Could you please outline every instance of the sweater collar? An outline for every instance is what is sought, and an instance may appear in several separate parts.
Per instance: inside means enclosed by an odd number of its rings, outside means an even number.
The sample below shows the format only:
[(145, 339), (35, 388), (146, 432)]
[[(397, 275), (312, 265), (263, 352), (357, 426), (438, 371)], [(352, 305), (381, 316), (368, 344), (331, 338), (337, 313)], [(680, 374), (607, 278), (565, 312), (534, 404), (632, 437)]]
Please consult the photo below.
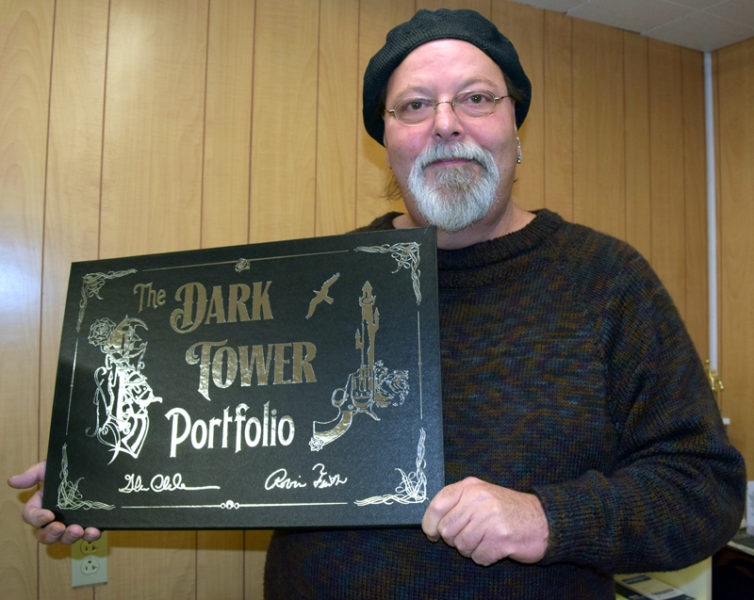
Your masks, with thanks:
[[(565, 222), (560, 216), (546, 209), (534, 210), (535, 218), (523, 228), (501, 237), (456, 250), (446, 250), (438, 249), (437, 256), (439, 284), (441, 288), (461, 288), (485, 284), (496, 281), (505, 276), (513, 276), (510, 267), (501, 272), (501, 263), (525, 255), (547, 243), (551, 237)], [(393, 229), (393, 219), (401, 213), (391, 212), (376, 219), (367, 227), (359, 229), (366, 230)], [(536, 260), (540, 262), (550, 260), (548, 252), (539, 252)]]
[(456, 250), (446, 250), (438, 249), (438, 266), (440, 270), (454, 270), (477, 269), (496, 264), (527, 252), (536, 247), (549, 238), (563, 223), (562, 217), (546, 209), (534, 211), (535, 218), (523, 228), (501, 237)]

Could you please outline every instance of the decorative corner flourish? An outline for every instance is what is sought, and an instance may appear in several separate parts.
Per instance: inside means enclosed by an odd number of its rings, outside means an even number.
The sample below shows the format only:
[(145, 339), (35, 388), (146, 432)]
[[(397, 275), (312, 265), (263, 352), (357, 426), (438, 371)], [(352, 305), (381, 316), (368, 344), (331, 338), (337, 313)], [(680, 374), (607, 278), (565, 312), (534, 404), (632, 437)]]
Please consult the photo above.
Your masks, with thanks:
[(89, 298), (95, 297), (101, 300), (100, 291), (107, 281), (113, 279), (129, 275), (137, 272), (137, 269), (130, 269), (117, 271), (89, 273), (82, 276), (82, 280), (81, 299), (79, 303), (79, 312), (76, 331), (80, 331), (81, 325), (83, 321), (85, 311)]
[(421, 427), (419, 440), (417, 445), (416, 470), (408, 473), (399, 468), (395, 468), (401, 474), (401, 483), (395, 487), (395, 493), (376, 496), (354, 501), (357, 506), (364, 506), (378, 504), (392, 505), (393, 503), (406, 504), (416, 504), (425, 502), (427, 498), (426, 488), (427, 481), (424, 469), (426, 465), (425, 456), (425, 443), (426, 435), (425, 430)]
[(421, 303), (422, 296), (420, 282), (421, 272), (419, 268), (420, 260), (420, 244), (417, 242), (404, 242), (391, 245), (385, 244), (378, 246), (360, 246), (354, 249), (360, 252), (390, 254), (397, 264), (397, 266), (393, 273), (397, 273), (401, 268), (405, 268), (411, 272), (412, 284), (413, 290), (415, 294), (417, 306)]
[(83, 480), (83, 476), (73, 482), (68, 479), (68, 467), (67, 444), (64, 444), (62, 450), (60, 481), (57, 497), (57, 507), (62, 510), (94, 509), (103, 510), (113, 510), (116, 506), (96, 501), (83, 500), (83, 494), (78, 490), (79, 483)]

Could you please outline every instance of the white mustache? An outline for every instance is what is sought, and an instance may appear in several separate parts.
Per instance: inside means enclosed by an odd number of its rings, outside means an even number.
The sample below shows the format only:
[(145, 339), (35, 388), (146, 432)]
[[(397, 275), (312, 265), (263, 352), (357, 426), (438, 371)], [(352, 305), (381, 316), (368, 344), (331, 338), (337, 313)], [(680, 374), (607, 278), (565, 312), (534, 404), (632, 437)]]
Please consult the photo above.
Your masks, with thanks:
[(450, 146), (442, 144), (436, 144), (425, 149), (416, 159), (416, 165), (420, 170), (424, 170), (428, 166), (437, 161), (459, 158), (476, 162), (483, 168), (488, 171), (495, 171), (496, 167), (492, 158), (485, 150), (475, 144), (465, 142), (461, 142)]

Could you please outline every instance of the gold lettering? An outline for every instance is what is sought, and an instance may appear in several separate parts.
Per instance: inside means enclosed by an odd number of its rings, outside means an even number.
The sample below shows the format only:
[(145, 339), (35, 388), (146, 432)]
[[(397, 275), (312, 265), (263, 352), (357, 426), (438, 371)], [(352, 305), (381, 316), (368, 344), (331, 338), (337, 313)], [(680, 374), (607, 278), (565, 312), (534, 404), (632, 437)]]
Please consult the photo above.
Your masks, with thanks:
[[(174, 299), (182, 305), (172, 311), (169, 322), (172, 329), (178, 333), (188, 333), (197, 329), (200, 325), (215, 323), (219, 324), (273, 319), (269, 291), (272, 281), (252, 282), (252, 287), (243, 283), (228, 285), (227, 300), (223, 294), (223, 286), (213, 286), (209, 298), (206, 287), (202, 283), (192, 282), (181, 285), (176, 292)], [(140, 307), (145, 300), (150, 301), (150, 294), (154, 294), (155, 302), (164, 304), (165, 290), (155, 292), (146, 287), (133, 290), (141, 295)], [(251, 316), (247, 303), (251, 298)]]
[(192, 344), (186, 352), (185, 359), (189, 365), (199, 365), (199, 384), (197, 389), (201, 395), (210, 400), (210, 383), (221, 389), (230, 388), (238, 379), (240, 387), (249, 387), (256, 378), (256, 386), (267, 386), (272, 374), (272, 385), (282, 385), (294, 383), (316, 383), (317, 379), (312, 364), (317, 354), (317, 347), (311, 341), (252, 345), (250, 351), (249, 346), (230, 347), (227, 343), (228, 339), (218, 342), (202, 341)]
[(269, 292), (271, 281), (267, 281), (262, 289), (262, 282), (253, 282), (252, 316), (252, 320), (271, 320), (273, 317), (270, 303)]
[(138, 312), (142, 312), (144, 308), (157, 308), (164, 305), (166, 302), (165, 298), (166, 292), (164, 289), (152, 290), (152, 282), (146, 283), (146, 284), (142, 283), (136, 284), (133, 289), (133, 294), (139, 294), (139, 305)]
[(213, 320), (217, 323), (226, 323), (224, 305), (224, 300), (222, 294), (222, 287), (218, 285), (217, 286), (213, 286), (206, 317), (205, 324), (209, 324)]
[(238, 350), (239, 364), (241, 372), (241, 379), (240, 384), (243, 388), (251, 385), (252, 375), (252, 366), (256, 375), (257, 385), (268, 385), (268, 380), (273, 353), (272, 348), (272, 344), (270, 344), (265, 358), (264, 345), (252, 345), (251, 356), (249, 358), (248, 346), (240, 346)]
[(285, 357), (286, 349), (290, 349), (292, 345), (289, 343), (280, 343), (273, 345), (275, 346), (274, 355), (274, 373), (273, 384), (277, 385), (282, 384), (290, 384), (292, 380), (284, 378), (284, 369), (285, 365), (290, 364), (290, 360)]
[[(238, 361), (236, 353), (230, 346), (223, 346), (216, 351), (212, 360), (212, 374), (213, 382), (217, 387), (222, 389), (227, 388), (232, 384), (236, 377), (238, 369)], [(226, 373), (223, 378), (223, 365), (226, 364)], [(226, 360), (222, 359), (227, 356)]]
[(228, 314), (227, 315), (228, 322), (237, 322), (239, 319), (243, 322), (251, 320), (245, 302), (250, 298), (251, 290), (247, 284), (239, 283), (241, 284), (230, 284), (229, 289)]
[(183, 307), (174, 309), (171, 314), (169, 321), (172, 329), (178, 333), (188, 333), (195, 330), (201, 323), (204, 317), (207, 302), (206, 291), (205, 287), (201, 283), (195, 282), (190, 282), (179, 287), (175, 295), (175, 300), (183, 303)]
[(292, 379), (293, 383), (302, 383), (302, 373), (307, 383), (316, 382), (316, 377), (311, 362), (316, 357), (317, 351), (316, 346), (310, 342), (293, 342), (293, 368)]
[[(185, 357), (186, 362), (190, 365), (200, 364), (200, 370), (198, 390), (201, 395), (210, 402), (209, 389), (210, 367), (210, 353), (212, 347), (223, 346), (227, 343), (227, 339), (220, 342), (198, 342), (192, 345), (187, 349)], [(202, 348), (198, 357), (196, 351), (197, 347)]]

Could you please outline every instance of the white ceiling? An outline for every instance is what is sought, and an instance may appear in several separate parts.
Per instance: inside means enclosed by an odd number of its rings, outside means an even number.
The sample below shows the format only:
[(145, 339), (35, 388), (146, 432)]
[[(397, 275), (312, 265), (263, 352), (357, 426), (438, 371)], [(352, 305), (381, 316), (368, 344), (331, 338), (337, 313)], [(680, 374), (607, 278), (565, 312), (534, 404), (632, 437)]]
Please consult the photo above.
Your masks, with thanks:
[(572, 17), (593, 21), (631, 31), (638, 32), (648, 37), (702, 51), (711, 51), (749, 38), (754, 37), (754, 0), (512, 0), (517, 2), (566, 14)]

